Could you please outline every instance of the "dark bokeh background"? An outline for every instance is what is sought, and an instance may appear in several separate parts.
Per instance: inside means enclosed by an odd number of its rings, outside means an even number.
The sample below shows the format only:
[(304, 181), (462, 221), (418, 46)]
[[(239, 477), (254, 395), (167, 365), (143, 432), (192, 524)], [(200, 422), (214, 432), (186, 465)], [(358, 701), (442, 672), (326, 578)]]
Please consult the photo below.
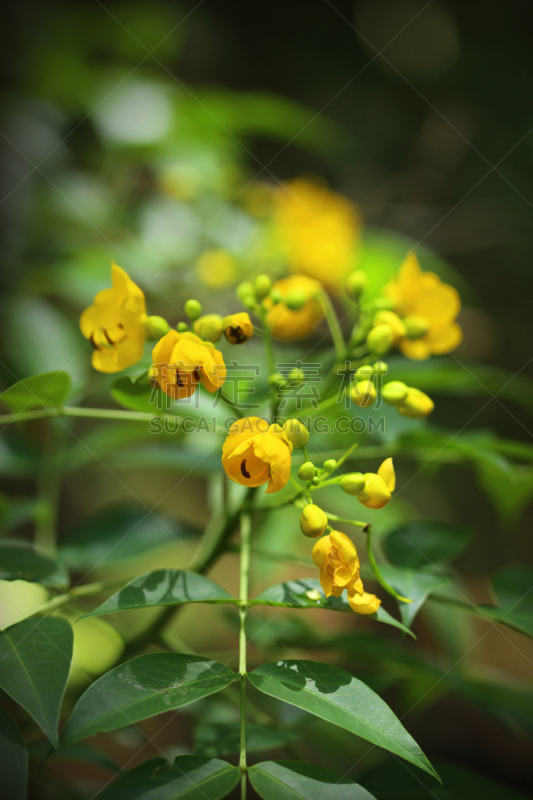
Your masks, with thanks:
[[(140, 247), (138, 233), (156, 185), (159, 167), (176, 157), (186, 162), (193, 157), (221, 186), (216, 202), (207, 196), (204, 210), (208, 217), (232, 197), (241, 180), (286, 180), (302, 174), (320, 176), (359, 205), (367, 228), (382, 228), (435, 250), (454, 268), (466, 306), (462, 318), (466, 340), (458, 354), (460, 360), (505, 368), (511, 374), (532, 375), (533, 204), (532, 5), (527, 3), (391, 0), (297, 3), (97, 3), (23, 2), (5, 7), (0, 62), (3, 91), (0, 212), (2, 219), (2, 384), (71, 359), (80, 382), (89, 373), (78, 357), (77, 314), (96, 289), (106, 285), (109, 261), (119, 248), (142, 263), (154, 257), (154, 276), (168, 262), (168, 251), (157, 252), (157, 228)], [(524, 501), (515, 514), (499, 516), (470, 472), (451, 465), (438, 472), (439, 498), (430, 491), (431, 475), (406, 495), (423, 517), (436, 510), (474, 528), (477, 540), (459, 564), (475, 599), (487, 600), (484, 576), (505, 563), (531, 557), (531, 485), (524, 483)], [(461, 762), (522, 788), (530, 786), (529, 750), (457, 700), (430, 709), (443, 725), (437, 734), (428, 716), (418, 720), (415, 738), (427, 740), (438, 756)], [(129, 150), (118, 137), (106, 137), (107, 120), (93, 113), (107, 87), (132, 73), (173, 93), (178, 133), (162, 146), (137, 142)], [(518, 403), (491, 397), (494, 385), (473, 398), (439, 398), (435, 422), (457, 431), (476, 414), (475, 427), (531, 444), (532, 420)], [(518, 679), (530, 675), (530, 660), (504, 639), (490, 635), (478, 658)], [(154, 313), (170, 313), (163, 296), (171, 290), (177, 306), (195, 285), (189, 267), (198, 252), (186, 253), (176, 263), (178, 279), (157, 277), (151, 300)], [(73, 527), (94, 502), (85, 482), (75, 478), (63, 499), (59, 533)], [(56, 363), (37, 344), (41, 327), (52, 332)], [(105, 397), (103, 381), (92, 375), (87, 400)], [(189, 496), (201, 507), (205, 498), (200, 483), (188, 485)], [(20, 488), (8, 466), (3, 473), (4, 489)], [(141, 104), (138, 113), (157, 120), (157, 106)], [(141, 475), (130, 485), (150, 495)], [(182, 217), (184, 250), (190, 234)], [(523, 639), (511, 640), (525, 652)], [(454, 637), (443, 623), (442, 636)]]

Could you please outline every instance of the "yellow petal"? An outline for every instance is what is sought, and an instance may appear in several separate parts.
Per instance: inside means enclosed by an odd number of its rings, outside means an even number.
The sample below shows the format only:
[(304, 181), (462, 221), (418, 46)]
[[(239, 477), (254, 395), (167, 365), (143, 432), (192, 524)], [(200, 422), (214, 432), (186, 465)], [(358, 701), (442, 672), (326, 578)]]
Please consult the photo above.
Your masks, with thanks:
[(321, 568), (325, 561), (331, 547), (328, 534), (319, 539), (315, 544), (311, 553), (312, 559), (315, 565), (319, 568)]
[(364, 592), (362, 594), (356, 593), (348, 596), (349, 603), (352, 610), (356, 613), (364, 615), (375, 614), (381, 604), (381, 600), (375, 595)]
[(343, 562), (349, 564), (353, 562), (357, 559), (357, 551), (355, 546), (348, 536), (341, 532), (337, 531), (331, 531), (329, 535), (331, 544), (336, 547)]
[(377, 472), (378, 476), (382, 478), (389, 492), (393, 492), (395, 488), (396, 480), (395, 472), (392, 458), (388, 458), (382, 463)]

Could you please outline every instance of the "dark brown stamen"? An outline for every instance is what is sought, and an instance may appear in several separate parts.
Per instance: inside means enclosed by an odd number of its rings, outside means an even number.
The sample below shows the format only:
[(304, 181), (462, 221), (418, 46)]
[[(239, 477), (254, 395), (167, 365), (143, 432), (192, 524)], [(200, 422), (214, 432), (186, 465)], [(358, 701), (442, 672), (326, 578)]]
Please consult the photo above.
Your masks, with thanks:
[(108, 333), (105, 327), (102, 327), (102, 331), (106, 339), (111, 346), (113, 346), (116, 344), (115, 343), (111, 338)]
[(91, 334), (90, 338), (89, 339), (90, 343), (95, 350), (100, 350), (100, 348), (96, 343), (94, 339), (94, 334)]
[(233, 343), (238, 344), (242, 343), (246, 341), (246, 337), (242, 330), (241, 326), (230, 326), (229, 331), (228, 339)]
[(244, 477), (248, 479), (252, 478), (251, 477), (251, 476), (246, 469), (246, 461), (244, 458), (241, 464), (241, 472), (243, 476)]
[(193, 373), (194, 378), (198, 383), (200, 380), (200, 374), (198, 370), (199, 369), (195, 369)]
[(176, 371), (176, 382), (179, 387), (183, 387), (184, 385), (180, 377), (179, 371)]

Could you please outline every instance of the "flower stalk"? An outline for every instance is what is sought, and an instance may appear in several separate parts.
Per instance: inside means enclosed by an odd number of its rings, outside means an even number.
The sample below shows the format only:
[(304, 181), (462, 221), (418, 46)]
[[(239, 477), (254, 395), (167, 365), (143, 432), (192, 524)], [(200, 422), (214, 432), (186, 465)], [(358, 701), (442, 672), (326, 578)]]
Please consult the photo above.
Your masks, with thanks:
[(241, 799), (246, 800), (247, 787), (246, 722), (246, 681), (247, 659), (246, 619), (247, 613), (250, 555), (250, 538), (251, 522), (249, 513), (242, 513), (241, 518), (241, 535), (240, 558), (239, 619), (240, 623), (239, 638), (239, 662), (240, 684), (240, 748), (239, 765), (241, 772)]

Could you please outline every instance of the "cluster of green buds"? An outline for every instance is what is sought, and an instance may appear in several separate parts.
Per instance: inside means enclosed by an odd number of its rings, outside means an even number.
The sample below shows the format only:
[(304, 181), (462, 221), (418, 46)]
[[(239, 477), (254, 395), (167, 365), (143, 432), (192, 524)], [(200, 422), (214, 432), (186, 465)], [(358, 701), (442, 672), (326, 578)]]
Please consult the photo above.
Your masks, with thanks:
[[(186, 302), (184, 307), (185, 313), (193, 325), (194, 333), (205, 341), (216, 343), (220, 340), (223, 334), (229, 343), (237, 345), (248, 341), (253, 335), (254, 329), (248, 313), (241, 312), (223, 317), (215, 313), (202, 315), (202, 307), (198, 300), (191, 299)], [(177, 327), (179, 332), (184, 332), (190, 328), (186, 323), (179, 323)]]
[(246, 281), (241, 283), (237, 286), (236, 293), (239, 300), (245, 308), (252, 311), (256, 309), (257, 305), (270, 295), (272, 288), (272, 282), (269, 276), (265, 274), (261, 274), (255, 278), (254, 283)]

